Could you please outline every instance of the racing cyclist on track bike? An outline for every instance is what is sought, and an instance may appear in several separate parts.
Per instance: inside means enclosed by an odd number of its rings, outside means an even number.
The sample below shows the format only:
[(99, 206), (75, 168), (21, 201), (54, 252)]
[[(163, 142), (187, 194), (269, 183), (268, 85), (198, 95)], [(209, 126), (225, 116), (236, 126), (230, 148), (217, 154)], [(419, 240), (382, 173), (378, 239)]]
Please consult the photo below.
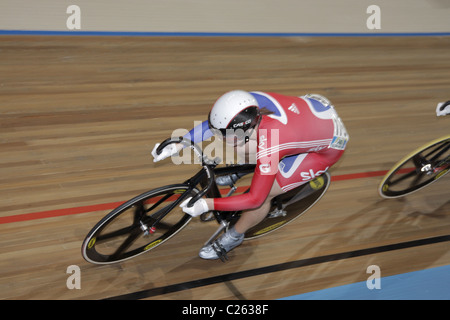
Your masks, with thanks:
[[(227, 211), (244, 211), (236, 224), (215, 241), (227, 252), (240, 245), (243, 241), (245, 232), (263, 220), (269, 212), (272, 198), (293, 189), (321, 175), (339, 160), (345, 150), (349, 137), (343, 124), (332, 105), (325, 97), (315, 94), (309, 94), (301, 97), (287, 96), (275, 93), (253, 92), (235, 90), (226, 93), (217, 100), (210, 111), (208, 119), (185, 135), (195, 143), (208, 139), (214, 134), (218, 135), (228, 144), (241, 147), (250, 142), (256, 145), (256, 165), (249, 192), (225, 198), (201, 198), (191, 207), (186, 207), (191, 197), (181, 204), (183, 211), (195, 217), (212, 210)], [(184, 147), (180, 144), (170, 144), (158, 156), (156, 152), (158, 143), (152, 151), (155, 163), (176, 154)], [(214, 243), (200, 249), (199, 256), (204, 259), (219, 259)], [(217, 182), (222, 185), (226, 185), (227, 179), (235, 182), (239, 177), (233, 176)], [(248, 147), (245, 152), (251, 152)]]

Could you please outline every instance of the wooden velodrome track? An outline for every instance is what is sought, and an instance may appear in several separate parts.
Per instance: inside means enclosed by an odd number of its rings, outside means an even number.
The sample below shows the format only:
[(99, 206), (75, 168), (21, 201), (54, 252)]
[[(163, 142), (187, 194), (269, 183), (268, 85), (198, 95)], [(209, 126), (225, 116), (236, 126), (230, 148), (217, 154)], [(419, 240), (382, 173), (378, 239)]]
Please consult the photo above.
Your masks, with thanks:
[[(450, 99), (450, 37), (351, 37), (329, 38), (212, 37), (196, 38), (123, 37), (1, 36), (0, 41), (0, 299), (99, 299), (116, 297), (143, 299), (273, 299), (368, 280), (367, 266), (379, 265), (382, 277), (450, 264), (449, 238), (450, 228), (450, 178), (446, 178), (404, 199), (385, 200), (378, 195), (377, 188), (384, 172), (405, 155), (426, 142), (449, 133), (450, 118), (436, 118), (435, 107), (438, 102)], [(325, 197), (304, 216), (281, 230), (244, 244), (230, 254), (230, 262), (204, 261), (196, 256), (202, 244), (216, 228), (214, 222), (200, 223), (197, 219), (171, 241), (152, 252), (116, 265), (98, 266), (85, 262), (80, 253), (81, 243), (91, 227), (117, 204), (151, 188), (182, 181), (198, 170), (196, 165), (176, 166), (169, 160), (154, 165), (149, 153), (153, 146), (167, 137), (177, 128), (191, 129), (195, 121), (204, 120), (213, 102), (224, 92), (236, 88), (300, 95), (313, 92), (322, 94), (332, 99), (351, 136), (346, 154), (331, 171), (334, 179)], [(78, 265), (81, 271), (81, 289), (67, 289), (69, 265)]]

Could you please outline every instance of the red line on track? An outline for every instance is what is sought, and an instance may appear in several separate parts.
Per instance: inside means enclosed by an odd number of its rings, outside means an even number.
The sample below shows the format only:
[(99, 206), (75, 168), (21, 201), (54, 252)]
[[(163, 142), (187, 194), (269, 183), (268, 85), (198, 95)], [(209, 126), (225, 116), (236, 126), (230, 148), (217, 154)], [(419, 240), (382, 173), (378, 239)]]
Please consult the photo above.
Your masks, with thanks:
[[(51, 210), (31, 213), (0, 217), (0, 224), (4, 224), (16, 222), (20, 222), (32, 220), (70, 215), (107, 210), (111, 210), (125, 202), (123, 201), (121, 202), (116, 202), (108, 203), (86, 206), (70, 208)], [(373, 171), (371, 172), (367, 172), (332, 176), (330, 181), (336, 181), (351, 180), (355, 179), (375, 177), (380, 176), (384, 176), (388, 171)], [(249, 187), (240, 187), (236, 192), (243, 192)]]

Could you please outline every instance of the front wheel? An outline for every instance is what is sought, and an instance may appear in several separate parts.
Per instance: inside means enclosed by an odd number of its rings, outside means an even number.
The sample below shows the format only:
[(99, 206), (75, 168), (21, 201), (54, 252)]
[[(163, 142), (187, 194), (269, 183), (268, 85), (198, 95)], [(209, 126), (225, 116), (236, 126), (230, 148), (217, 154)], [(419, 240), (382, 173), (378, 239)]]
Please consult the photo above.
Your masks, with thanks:
[(412, 193), (434, 182), (447, 174), (450, 170), (450, 136), (446, 136), (435, 140), (419, 148), (408, 155), (396, 164), (393, 167), (384, 177), (379, 187), (379, 192), (382, 197), (387, 198), (394, 198), (404, 196)]
[(155, 248), (168, 240), (186, 226), (193, 217), (183, 213), (179, 205), (186, 198), (198, 192), (196, 189), (192, 190), (188, 185), (181, 184), (163, 187), (146, 192), (126, 202), (112, 211), (96, 224), (86, 237), (82, 245), (82, 256), (89, 262), (96, 264), (110, 264), (126, 260), (139, 255)]

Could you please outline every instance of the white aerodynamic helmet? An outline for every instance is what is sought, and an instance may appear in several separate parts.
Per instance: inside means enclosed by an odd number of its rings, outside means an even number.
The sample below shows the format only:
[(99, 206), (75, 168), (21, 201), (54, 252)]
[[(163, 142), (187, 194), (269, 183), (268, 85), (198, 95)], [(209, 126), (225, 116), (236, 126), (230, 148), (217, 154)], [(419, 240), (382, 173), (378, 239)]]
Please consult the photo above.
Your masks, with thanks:
[[(236, 130), (241, 129), (246, 133), (249, 129), (253, 129), (259, 123), (261, 116), (257, 100), (248, 92), (241, 90), (234, 90), (224, 94), (217, 100), (212, 108), (208, 119), (210, 128), (218, 130), (225, 136), (228, 130)], [(249, 140), (247, 136), (245, 140)]]

